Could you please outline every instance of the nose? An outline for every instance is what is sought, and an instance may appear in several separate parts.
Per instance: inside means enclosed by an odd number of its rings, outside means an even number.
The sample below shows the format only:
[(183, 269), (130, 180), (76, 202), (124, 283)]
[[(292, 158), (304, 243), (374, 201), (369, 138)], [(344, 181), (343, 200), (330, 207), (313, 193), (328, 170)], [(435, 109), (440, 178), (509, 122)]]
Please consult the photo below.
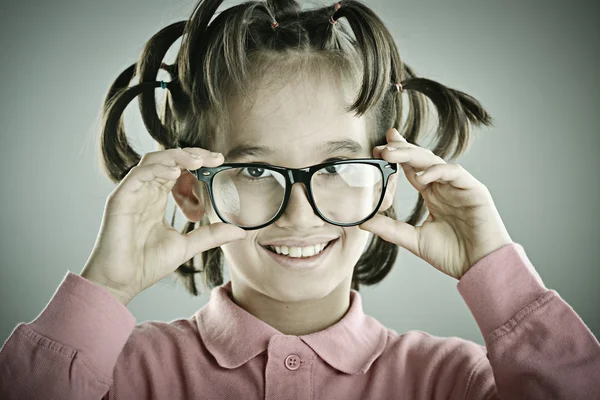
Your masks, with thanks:
[(305, 186), (301, 183), (294, 183), (291, 189), (290, 197), (281, 217), (274, 223), (282, 227), (307, 228), (323, 226), (325, 222), (314, 212), (310, 204)]

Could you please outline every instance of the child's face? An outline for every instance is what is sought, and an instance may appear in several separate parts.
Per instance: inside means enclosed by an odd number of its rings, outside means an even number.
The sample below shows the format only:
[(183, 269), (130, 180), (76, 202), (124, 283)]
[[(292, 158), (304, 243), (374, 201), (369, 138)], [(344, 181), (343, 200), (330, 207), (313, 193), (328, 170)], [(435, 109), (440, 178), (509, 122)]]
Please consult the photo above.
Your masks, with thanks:
[[(269, 297), (285, 302), (322, 298), (341, 284), (349, 286), (353, 268), (366, 246), (370, 234), (356, 227), (340, 227), (325, 222), (314, 213), (310, 205), (303, 185), (297, 183), (292, 190), (288, 205), (281, 217), (269, 226), (257, 230), (249, 231), (246, 239), (222, 246), (234, 285), (245, 285)], [(262, 162), (293, 168), (304, 167), (320, 163), (329, 158), (338, 156), (352, 158), (372, 157), (372, 151), (369, 147), (366, 117), (356, 118), (342, 109), (349, 102), (336, 82), (304, 78), (297, 82), (288, 82), (282, 90), (263, 88), (255, 92), (255, 102), (250, 110), (246, 104), (231, 104), (231, 109), (234, 129), (222, 135), (211, 150), (221, 152), (226, 156), (229, 150), (241, 144), (264, 146), (274, 149), (272, 154), (260, 157), (251, 156), (233, 160), (225, 158), (225, 162)], [(321, 235), (339, 237), (323, 264), (315, 269), (298, 271), (285, 268), (270, 257), (262, 243), (285, 237), (312, 237)], [(364, 150), (359, 154), (351, 154), (346, 151), (328, 154), (315, 151), (324, 142), (344, 139), (355, 140)], [(207, 211), (211, 223), (220, 221), (209, 204)]]

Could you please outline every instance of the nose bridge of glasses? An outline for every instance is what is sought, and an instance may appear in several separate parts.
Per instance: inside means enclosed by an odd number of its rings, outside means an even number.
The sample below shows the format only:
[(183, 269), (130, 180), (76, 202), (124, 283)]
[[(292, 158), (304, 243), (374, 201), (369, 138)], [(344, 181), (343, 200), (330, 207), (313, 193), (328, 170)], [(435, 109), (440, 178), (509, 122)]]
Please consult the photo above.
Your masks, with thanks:
[(305, 167), (307, 168), (288, 169), (288, 178), (290, 182), (290, 187), (286, 190), (289, 190), (290, 195), (285, 202), (284, 208), (285, 208), (287, 212), (289, 201), (292, 199), (293, 195), (291, 195), (293, 187), (295, 183), (301, 183), (300, 189), (303, 193), (305, 198), (301, 201), (308, 201), (308, 203), (313, 212), (317, 213), (316, 212), (315, 206), (309, 195), (310, 189), (310, 177), (311, 179), (310, 167)]
[(310, 180), (310, 167), (294, 169), (289, 169), (288, 172), (292, 188), (295, 183), (303, 183), (306, 188), (310, 187), (309, 186)]

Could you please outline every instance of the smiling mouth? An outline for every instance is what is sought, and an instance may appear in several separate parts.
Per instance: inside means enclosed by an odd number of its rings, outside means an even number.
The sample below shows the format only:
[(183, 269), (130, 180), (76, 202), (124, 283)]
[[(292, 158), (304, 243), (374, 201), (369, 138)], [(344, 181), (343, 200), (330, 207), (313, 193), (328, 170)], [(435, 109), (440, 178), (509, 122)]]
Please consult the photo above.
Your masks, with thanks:
[[(320, 255), (322, 253), (332, 244), (336, 242), (340, 238), (336, 238), (336, 239), (329, 241), (325, 247), (318, 253), (310, 256), (292, 257), (289, 258), (295, 258), (299, 259), (308, 258)], [(282, 256), (289, 257), (289, 253), (288, 255), (281, 253), (277, 253), (274, 246), (261, 246), (270, 252), (274, 253), (274, 254)]]

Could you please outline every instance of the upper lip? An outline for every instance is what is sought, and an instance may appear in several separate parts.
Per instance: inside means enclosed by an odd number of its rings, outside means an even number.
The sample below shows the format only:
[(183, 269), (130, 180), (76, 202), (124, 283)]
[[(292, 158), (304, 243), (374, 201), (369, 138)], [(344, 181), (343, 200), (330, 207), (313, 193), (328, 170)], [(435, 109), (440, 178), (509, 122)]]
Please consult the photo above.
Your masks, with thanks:
[(305, 247), (325, 243), (338, 238), (338, 236), (317, 236), (319, 237), (301, 238), (283, 238), (266, 242), (261, 244), (263, 246), (277, 246), (300, 247)]

